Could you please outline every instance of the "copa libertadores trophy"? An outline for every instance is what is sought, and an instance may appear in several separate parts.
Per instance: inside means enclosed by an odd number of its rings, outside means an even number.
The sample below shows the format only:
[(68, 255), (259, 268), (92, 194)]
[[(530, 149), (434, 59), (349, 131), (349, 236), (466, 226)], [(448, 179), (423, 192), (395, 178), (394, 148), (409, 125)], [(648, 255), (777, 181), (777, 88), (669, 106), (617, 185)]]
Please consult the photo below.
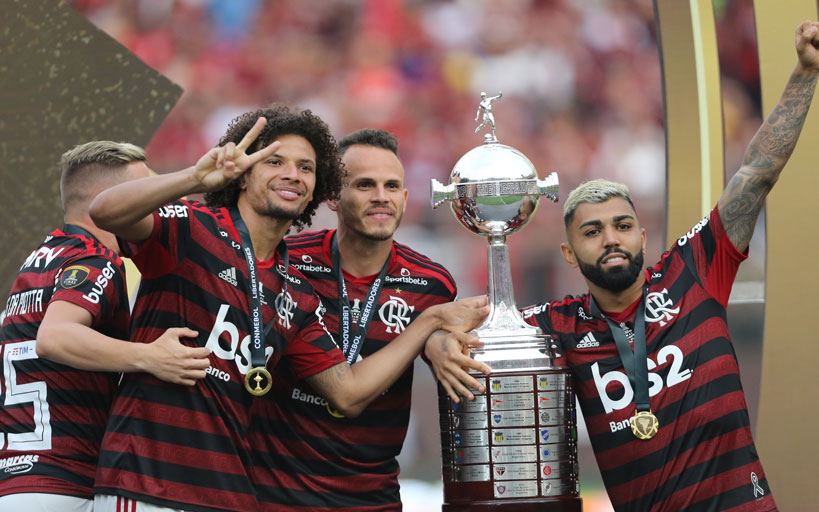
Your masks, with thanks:
[(577, 456), (575, 399), (568, 368), (555, 366), (556, 347), (551, 336), (524, 322), (515, 304), (506, 237), (524, 227), (534, 214), (541, 195), (557, 202), (558, 180), (555, 173), (540, 181), (532, 162), (518, 150), (498, 142), (491, 104), (502, 95), (488, 97), (482, 92), (478, 113), (484, 117), (476, 132), (490, 124), (491, 132), (484, 135), (484, 143), (466, 153), (453, 168), (448, 186), (432, 179), (432, 205), (434, 209), (448, 200), (458, 221), (469, 230), (488, 238), (488, 293), (491, 310), (486, 320), (476, 331), (483, 347), (470, 350), (470, 356), (489, 365), (492, 370), (490, 377), (473, 371), (472, 376), (485, 385), (485, 394), (477, 393), (474, 401), (453, 402), (439, 384), (438, 390), (442, 448), (445, 512), (477, 512), (580, 511)]

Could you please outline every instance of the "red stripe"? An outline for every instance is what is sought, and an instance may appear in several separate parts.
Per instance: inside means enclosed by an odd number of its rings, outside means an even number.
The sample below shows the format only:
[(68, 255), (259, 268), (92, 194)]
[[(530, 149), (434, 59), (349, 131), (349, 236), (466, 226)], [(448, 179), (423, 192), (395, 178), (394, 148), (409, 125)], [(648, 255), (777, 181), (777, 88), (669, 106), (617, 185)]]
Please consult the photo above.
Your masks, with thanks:
[[(98, 483), (102, 482), (102, 487), (113, 487), (129, 491), (144, 496), (149, 496), (170, 501), (169, 508), (188, 508), (192, 506), (216, 508), (221, 507), (227, 510), (243, 510), (254, 511), (258, 510), (258, 502), (253, 495), (196, 485), (179, 483), (121, 470), (112, 470), (101, 467), (98, 471), (99, 478)], [(115, 482), (114, 485), (107, 485), (106, 482)]]
[(225, 473), (240, 475), (245, 475), (244, 467), (241, 459), (235, 454), (224, 454), (206, 450), (180, 446), (169, 442), (160, 442), (142, 437), (113, 433), (109, 433), (105, 439), (103, 449), (109, 451), (122, 452), (156, 461), (200, 469), (208, 469)]

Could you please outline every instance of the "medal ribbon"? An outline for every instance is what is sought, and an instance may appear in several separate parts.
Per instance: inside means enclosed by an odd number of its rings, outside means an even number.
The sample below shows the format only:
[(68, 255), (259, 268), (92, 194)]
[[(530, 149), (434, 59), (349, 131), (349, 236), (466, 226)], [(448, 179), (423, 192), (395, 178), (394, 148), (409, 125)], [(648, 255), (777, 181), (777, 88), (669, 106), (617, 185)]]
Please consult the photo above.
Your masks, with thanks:
[[(262, 328), (262, 312), (256, 261), (255, 255), (248, 230), (237, 209), (230, 209), (231, 217), (240, 237), (241, 245), (241, 251), (246, 259), (250, 284), (251, 328), (251, 368), (264, 368), (266, 364), (264, 352), (264, 342)], [(280, 256), (285, 270), (277, 269), (283, 278), (282, 294), (287, 294), (288, 278), (287, 271), (289, 263), (288, 251), (285, 241), (281, 240), (276, 249)], [(275, 321), (275, 317), (264, 330), (264, 336), (268, 333)]]
[(645, 302), (648, 289), (648, 284), (643, 289), (643, 294), (636, 315), (634, 327), (634, 346), (633, 353), (623, 328), (615, 323), (601, 312), (590, 293), (590, 311), (593, 316), (601, 317), (606, 320), (610, 328), (616, 344), (620, 358), (627, 376), (634, 390), (635, 403), (637, 411), (650, 411), (650, 403), (648, 389), (647, 347), (645, 323)]
[(391, 253), (387, 258), (378, 276), (371, 285), (367, 293), (364, 306), (355, 329), (352, 333), (349, 297), (347, 291), (340, 260), (340, 253), (338, 247), (337, 234), (334, 234), (331, 244), (331, 261), (338, 283), (339, 320), (342, 343), (341, 349), (346, 358), (349, 366), (354, 363), (360, 352), (382, 288), (384, 284), (391, 257)]

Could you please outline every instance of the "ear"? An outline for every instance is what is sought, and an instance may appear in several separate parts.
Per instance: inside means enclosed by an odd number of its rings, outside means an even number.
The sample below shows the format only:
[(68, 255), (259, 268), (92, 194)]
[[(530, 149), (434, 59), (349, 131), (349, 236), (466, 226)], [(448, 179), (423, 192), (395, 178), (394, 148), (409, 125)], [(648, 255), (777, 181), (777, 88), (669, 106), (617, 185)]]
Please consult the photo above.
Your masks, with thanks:
[(252, 171), (252, 166), (251, 169), (249, 169), (245, 172), (239, 176), (238, 181), (240, 191), (246, 191), (247, 189), (247, 178)]
[(646, 243), (647, 241), (646, 232), (645, 228), (641, 228), (642, 246), (642, 252), (644, 257), (646, 253)]
[(338, 203), (337, 199), (329, 199), (325, 201), (327, 205), (330, 210), (336, 212), (338, 211)]
[(402, 213), (405, 213), (406, 209), (408, 202), (407, 204), (408, 193), (408, 189), (404, 188), (404, 203)]
[(567, 243), (561, 243), (560, 246), (562, 255), (564, 259), (569, 266), (573, 268), (577, 268), (578, 266), (577, 260), (573, 250)]

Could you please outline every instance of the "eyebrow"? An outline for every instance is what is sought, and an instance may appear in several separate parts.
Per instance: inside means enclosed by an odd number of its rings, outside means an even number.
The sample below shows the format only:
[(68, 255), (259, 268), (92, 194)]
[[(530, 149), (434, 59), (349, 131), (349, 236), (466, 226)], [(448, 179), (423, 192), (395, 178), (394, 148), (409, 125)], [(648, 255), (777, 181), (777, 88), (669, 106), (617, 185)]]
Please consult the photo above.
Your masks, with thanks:
[[(581, 229), (587, 226), (593, 226), (598, 227), (603, 225), (602, 221), (598, 219), (587, 221), (583, 223), (578, 227)], [(624, 220), (634, 220), (634, 216), (627, 214), (616, 216), (612, 219), (614, 223), (620, 222)]]

